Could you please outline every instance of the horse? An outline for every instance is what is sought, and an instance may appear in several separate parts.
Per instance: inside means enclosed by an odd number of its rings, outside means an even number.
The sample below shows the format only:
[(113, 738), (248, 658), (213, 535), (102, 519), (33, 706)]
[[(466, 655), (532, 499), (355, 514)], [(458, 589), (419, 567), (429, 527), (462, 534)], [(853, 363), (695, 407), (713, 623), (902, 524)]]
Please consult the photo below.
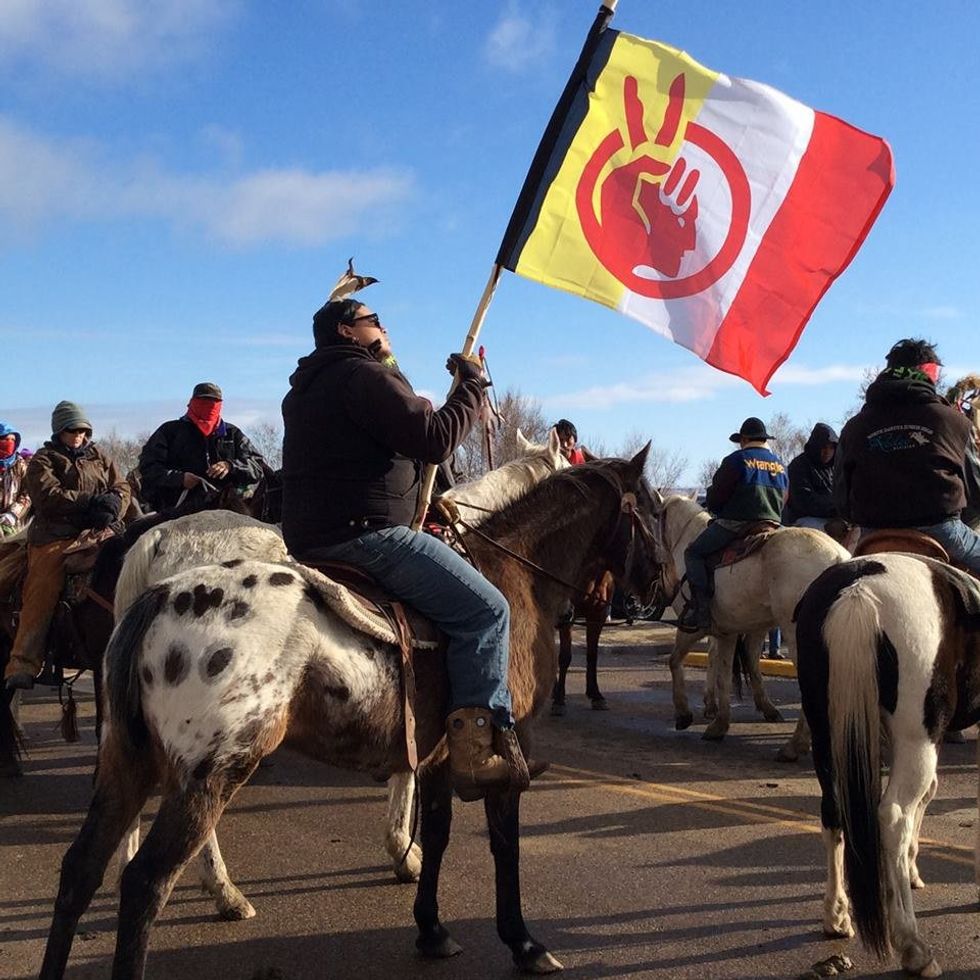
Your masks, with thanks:
[[(242, 558), (279, 562), (288, 558), (280, 531), (245, 516), (208, 511), (158, 526), (142, 537), (128, 553), (115, 593), (115, 614), (118, 622), (137, 598), (152, 585), (186, 568)], [(522, 455), (477, 479), (449, 489), (438, 499), (443, 511), (473, 528), (547, 477), (570, 466), (563, 454), (554, 428), (545, 444), (530, 443), (518, 429), (517, 440)], [(398, 882), (417, 882), (421, 871), (421, 850), (413, 838), (411, 825), (415, 807), (414, 779), (411, 773), (397, 772), (390, 777), (384, 844)], [(216, 833), (212, 832), (201, 850), (198, 864), (203, 886), (214, 898), (219, 915), (228, 920), (250, 918), (256, 910), (231, 880), (220, 851)], [(120, 875), (139, 847), (139, 820), (137, 816), (119, 851)]]
[[(820, 531), (793, 527), (776, 530), (761, 547), (740, 562), (715, 570), (715, 592), (712, 604), (712, 628), (714, 664), (706, 683), (707, 706), (712, 709), (711, 699), (717, 691), (717, 712), (702, 736), (708, 740), (721, 740), (730, 728), (730, 698), (733, 657), (738, 635), (745, 633), (755, 705), (767, 721), (781, 721), (781, 715), (768, 698), (757, 669), (764, 634), (773, 626), (781, 627), (791, 656), (795, 660), (795, 633), (792, 620), (793, 610), (806, 588), (821, 571), (850, 557), (845, 548)], [(710, 522), (710, 515), (693, 500), (683, 496), (663, 497), (656, 490), (652, 493), (658, 516), (655, 532), (664, 591), (678, 614), (684, 603), (682, 586), (685, 574), (684, 550)], [(676, 730), (686, 729), (693, 721), (685, 690), (683, 659), (696, 641), (706, 634), (677, 632), (670, 658)], [(776, 756), (781, 761), (793, 761), (808, 750), (809, 739), (802, 713), (794, 734)]]
[[(76, 927), (125, 831), (155, 785), (163, 783), (163, 797), (153, 827), (123, 875), (113, 975), (119, 980), (143, 977), (150, 930), (183, 866), (200, 849), (228, 802), (264, 757), (284, 741), (324, 762), (367, 769), (405, 769), (407, 762), (398, 648), (353, 631), (295, 565), (236, 561), (180, 572), (143, 593), (118, 624), (106, 653), (110, 720), (102, 744), (94, 797), (80, 832), (65, 856), (40, 978), (54, 980), (63, 977)], [(509, 680), (518, 737), (527, 758), (533, 717), (548, 697), (555, 673), (553, 622), (571, 587), (582, 589), (588, 569), (599, 560), (612, 569), (623, 587), (647, 597), (655, 582), (654, 543), (645, 519), (652, 502), (642, 477), (648, 446), (631, 460), (599, 460), (559, 473), (485, 521), (480, 535), (469, 532), (463, 538), (481, 571), (507, 596), (512, 612)], [(437, 915), (438, 874), (450, 831), (452, 788), (444, 740), (446, 679), (439, 655), (420, 655), (415, 660), (418, 688), (429, 696), (416, 705), (424, 861), (414, 908), (418, 949), (425, 957), (445, 958), (461, 951)], [(489, 791), (484, 802), (496, 872), (497, 930), (519, 968), (540, 974), (562, 968), (559, 962), (529, 932), (522, 916), (519, 885), (519, 790)]]
[[(918, 837), (925, 810), (936, 792), (938, 747), (946, 730), (958, 730), (980, 721), (980, 587), (966, 573), (932, 559), (900, 553), (883, 553), (851, 560), (825, 570), (806, 591), (797, 610), (798, 673), (804, 710), (812, 732), (814, 763), (822, 794), (821, 817), (828, 872), (824, 903), (824, 932), (831, 936), (853, 936), (853, 921), (863, 942), (881, 958), (896, 950), (906, 972), (932, 978), (942, 972), (931, 950), (917, 931), (911, 889), (923, 887), (917, 867)], [(885, 792), (881, 793), (881, 730), (890, 744), (890, 770)], [(976, 855), (977, 880), (980, 885), (980, 835)]]

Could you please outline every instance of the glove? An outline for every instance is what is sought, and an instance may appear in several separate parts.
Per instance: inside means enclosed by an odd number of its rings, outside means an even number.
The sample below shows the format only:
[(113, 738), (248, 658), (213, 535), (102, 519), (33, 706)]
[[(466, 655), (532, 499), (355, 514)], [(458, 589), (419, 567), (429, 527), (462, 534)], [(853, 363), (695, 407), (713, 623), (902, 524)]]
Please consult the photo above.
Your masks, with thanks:
[(461, 382), (473, 380), (478, 381), (484, 387), (488, 387), (491, 383), (484, 377), (481, 361), (471, 355), (467, 357), (460, 353), (449, 354), (446, 365), (447, 369), (451, 374), (456, 374)]
[(6, 512), (0, 515), (0, 525), (6, 526), (11, 528), (16, 527), (17, 519), (11, 512)]
[(111, 514), (111, 519), (114, 520), (118, 518), (121, 510), (121, 498), (115, 493), (110, 491), (96, 495), (92, 500), (90, 506), (95, 505)]
[(121, 508), (121, 500), (117, 495), (110, 493), (104, 493), (94, 496), (89, 503), (86, 515), (86, 525), (96, 530), (105, 529), (117, 519)]

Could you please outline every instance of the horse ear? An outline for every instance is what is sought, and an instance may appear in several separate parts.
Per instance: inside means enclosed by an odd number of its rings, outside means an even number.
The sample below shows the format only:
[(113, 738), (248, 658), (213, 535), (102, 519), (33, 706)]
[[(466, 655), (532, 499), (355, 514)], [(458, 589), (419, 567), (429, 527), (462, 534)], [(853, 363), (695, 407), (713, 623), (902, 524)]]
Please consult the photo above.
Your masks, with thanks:
[(642, 479), (643, 477), (648, 455), (651, 448), (651, 441), (648, 441), (646, 445), (630, 460), (629, 464), (630, 470), (636, 482)]
[(520, 428), (518, 428), (516, 432), (516, 439), (517, 445), (522, 454), (526, 454), (530, 452), (532, 448), (532, 444), (525, 437)]
[(560, 438), (555, 427), (549, 428), (548, 437), (548, 450), (554, 455), (560, 454), (561, 448)]

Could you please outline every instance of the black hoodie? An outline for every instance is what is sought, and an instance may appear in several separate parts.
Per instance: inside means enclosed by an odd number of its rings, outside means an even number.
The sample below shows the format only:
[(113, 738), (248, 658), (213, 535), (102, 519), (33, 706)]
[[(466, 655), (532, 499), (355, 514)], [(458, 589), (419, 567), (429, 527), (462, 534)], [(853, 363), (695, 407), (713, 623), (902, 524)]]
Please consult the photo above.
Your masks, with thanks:
[(789, 484), (789, 494), (782, 518), (784, 524), (793, 526), (801, 517), (831, 518), (837, 515), (833, 494), (833, 480), (834, 458), (827, 463), (822, 462), (821, 450), (829, 444), (837, 445), (838, 439), (836, 432), (826, 423), (817, 423), (813, 428), (803, 452), (791, 461), (788, 468)]
[(836, 456), (834, 493), (842, 517), (853, 523), (872, 528), (929, 526), (959, 515), (967, 503), (967, 449), (972, 437), (970, 421), (939, 395), (929, 381), (895, 370), (883, 372), (867, 389), (865, 404), (859, 413), (847, 422), (842, 432)]
[(448, 458), (468, 434), (479, 414), (484, 384), (476, 378), (462, 381), (439, 410), (417, 395), (400, 371), (380, 364), (364, 347), (342, 343), (319, 348), (299, 362), (282, 405), (284, 423), (282, 528), (288, 550), (300, 560), (315, 549), (348, 540), (378, 528), (412, 524), (420, 489), (421, 464), (442, 462)]

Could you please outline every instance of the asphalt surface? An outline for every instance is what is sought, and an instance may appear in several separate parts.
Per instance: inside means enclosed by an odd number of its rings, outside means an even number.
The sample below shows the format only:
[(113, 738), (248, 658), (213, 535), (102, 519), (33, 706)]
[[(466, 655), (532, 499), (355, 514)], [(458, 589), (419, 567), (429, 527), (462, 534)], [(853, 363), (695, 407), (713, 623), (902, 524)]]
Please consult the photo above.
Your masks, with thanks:
[[(569, 678), (567, 716), (540, 718), (536, 748), (553, 766), (526, 794), (522, 808), (523, 909), (532, 931), (576, 977), (750, 978), (795, 977), (835, 952), (846, 951), (856, 966), (849, 976), (902, 976), (894, 964), (879, 964), (855, 942), (827, 941), (820, 929), (824, 860), (819, 834), (817, 785), (807, 762), (786, 766), (772, 761), (799, 710), (795, 681), (769, 678), (766, 686), (788, 721), (770, 726), (757, 719), (750, 702), (735, 707), (732, 732), (720, 745), (701, 741), (702, 723), (685, 732), (674, 732), (665, 659), (667, 632), (613, 625), (604, 635), (600, 680), (612, 710), (594, 712), (585, 698), (580, 650)], [(439, 894), (442, 918), (465, 952), (447, 962), (417, 960), (411, 911), (415, 886), (395, 884), (381, 841), (386, 790), (363, 775), (338, 772), (281, 750), (234, 799), (218, 829), (230, 873), (258, 910), (255, 919), (231, 923), (217, 920), (211, 898), (201, 893), (193, 867), (185, 871), (153, 933), (147, 976), (161, 980), (312, 980), (316, 978), (501, 978), (513, 976), (509, 952), (496, 937), (493, 919), (493, 874), (482, 807), (458, 803)], [(95, 749), (91, 699), (81, 703), (81, 742), (66, 745), (54, 729), (60, 708), (50, 691), (36, 691), (23, 705), (21, 718), (31, 742), (23, 780), (0, 780), (0, 978), (36, 977), (56, 890), (59, 863), (87, 808)], [(965, 745), (944, 745), (939, 792), (925, 819), (920, 869), (929, 887), (915, 895), (920, 926), (950, 977), (980, 977), (980, 923), (973, 869), (977, 781), (975, 731)], [(116, 899), (108, 876), (81, 925), (66, 976), (75, 980), (109, 976), (114, 939)], [(692, 705), (699, 702), (705, 673), (689, 671)]]

